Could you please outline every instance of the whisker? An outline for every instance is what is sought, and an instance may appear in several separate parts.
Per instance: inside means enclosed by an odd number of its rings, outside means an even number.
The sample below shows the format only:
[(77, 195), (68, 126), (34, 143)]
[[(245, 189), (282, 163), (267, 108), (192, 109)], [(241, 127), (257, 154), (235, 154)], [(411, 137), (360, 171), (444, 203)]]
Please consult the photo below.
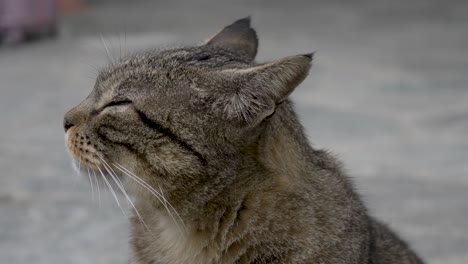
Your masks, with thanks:
[(119, 60), (123, 59), (122, 58), (122, 48), (121, 37), (121, 33), (118, 34), (119, 50)]
[(124, 211), (115, 192), (112, 187), (108, 180), (106, 178), (104, 174), (101, 169), (97, 166), (97, 168), (101, 174), (101, 175), (105, 182), (108, 188), (111, 192), (115, 199), (124, 216), (127, 217), (127, 215)]
[(186, 231), (186, 227), (182, 219), (178, 213), (172, 205), (157, 191), (150, 185), (127, 169), (121, 165), (117, 163), (118, 164), (113, 164), (114, 166), (125, 174), (136, 182), (138, 183), (146, 189), (156, 197), (163, 205), (173, 220), (179, 228), (180, 232), (181, 230), (179, 225), (178, 222), (174, 217), (171, 211), (167, 205), (171, 206), (170, 207), (174, 212), (175, 213), (182, 224), (184, 228)]
[(108, 59), (111, 65), (112, 63), (113, 65), (113, 60), (110, 52), (108, 47), (102, 34), (100, 34), (100, 38), (102, 45), (103, 45), (107, 55)]
[(164, 195), (164, 193), (160, 185), (158, 183), (158, 185), (162, 199), (164, 200), (164, 201), (165, 206), (167, 202), (168, 202)]
[(96, 175), (95, 170), (92, 170), (95, 182), (95, 183), (97, 187), (98, 196), (99, 206), (101, 206), (101, 201), (100, 188), (98, 180)]
[(159, 193), (155, 190), (148, 184), (145, 182), (140, 178), (133, 174), (134, 175), (129, 174), (129, 172), (127, 172), (116, 166), (116, 168), (123, 172), (126, 175), (144, 187), (154, 195), (161, 203), (165, 204), (166, 203), (162, 200), (161, 199), (161, 194)]
[(82, 170), (81, 169), (81, 153), (80, 153), (78, 161), (78, 171)]
[(124, 22), (124, 56), (126, 56), (128, 51), (127, 42), (127, 29), (125, 21)]
[(92, 201), (94, 201), (94, 192), (93, 181), (92, 181), (89, 168), (87, 168), (87, 173), (88, 177), (91, 187)]
[(141, 222), (150, 233), (151, 233), (151, 231), (145, 222), (137, 209), (134, 204), (131, 200), (126, 191), (122, 183), (115, 173), (110, 166), (105, 160), (101, 158), (101, 159), (104, 163), (103, 162), (104, 167), (110, 175), (115, 182), (126, 198), (129, 203), (133, 208), (138, 217)]
[[(119, 177), (116, 177), (117, 174), (112, 170), (107, 162), (101, 158), (100, 159), (105, 163), (103, 164), (105, 169), (113, 179), (116, 183), (120, 190), (124, 193), (125, 193), (125, 190), (123, 188), (123, 184)], [(127, 207), (129, 204), (127, 200), (127, 202)]]

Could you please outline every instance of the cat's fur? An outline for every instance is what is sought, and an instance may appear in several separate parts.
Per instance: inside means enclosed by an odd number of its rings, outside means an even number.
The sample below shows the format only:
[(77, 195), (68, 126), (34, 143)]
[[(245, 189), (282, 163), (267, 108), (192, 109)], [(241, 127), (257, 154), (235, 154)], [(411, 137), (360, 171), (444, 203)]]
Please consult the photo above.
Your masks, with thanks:
[[(204, 45), (142, 53), (125, 58), (102, 71), (91, 94), (80, 104), (67, 113), (64, 122), (69, 150), (83, 171), (89, 170), (105, 177), (106, 185), (120, 189), (120, 181), (124, 182), (126, 190), (135, 197), (135, 216), (132, 221), (131, 247), (133, 252), (131, 263), (139, 264), (282, 263), (360, 264), (423, 263), (410, 249), (386, 227), (368, 215), (366, 209), (337, 161), (325, 151), (315, 149), (310, 146), (288, 96), (306, 77), (311, 66), (312, 54), (287, 57), (270, 63), (258, 64), (254, 62), (257, 49), (257, 37), (248, 19), (241, 19), (221, 31)], [(157, 198), (156, 191), (165, 196)], [(142, 178), (140, 182), (130, 176)]]

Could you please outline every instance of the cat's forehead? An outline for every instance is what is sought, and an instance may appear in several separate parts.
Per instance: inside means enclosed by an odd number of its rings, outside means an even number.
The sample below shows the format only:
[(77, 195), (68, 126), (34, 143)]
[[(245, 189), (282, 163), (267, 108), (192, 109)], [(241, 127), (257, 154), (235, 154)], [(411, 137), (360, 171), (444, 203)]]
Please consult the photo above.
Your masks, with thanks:
[(161, 50), (155, 50), (134, 54), (123, 58), (117, 62), (109, 65), (101, 71), (100, 78), (105, 77), (115, 72), (120, 72), (129, 69), (135, 68), (162, 69), (170, 70), (173, 68), (188, 66), (215, 67), (222, 67), (227, 64), (234, 67), (236, 66), (241, 67), (250, 63), (249, 59), (239, 54), (227, 49), (208, 47), (190, 47), (186, 48), (177, 48)]
[[(136, 54), (125, 57), (101, 70), (98, 76), (95, 88), (101, 91), (112, 89), (120, 83), (131, 80), (136, 82), (149, 76), (156, 78), (159, 76), (165, 76), (169, 73), (175, 73), (180, 77), (191, 78), (190, 73), (195, 71), (186, 70), (189, 69), (220, 70), (228, 68), (243, 68), (247, 67), (251, 64), (250, 60), (242, 55), (226, 49), (216, 48), (202, 46), (200, 47), (176, 48), (160, 50), (154, 50)], [(197, 71), (198, 74), (203, 74), (203, 71)]]

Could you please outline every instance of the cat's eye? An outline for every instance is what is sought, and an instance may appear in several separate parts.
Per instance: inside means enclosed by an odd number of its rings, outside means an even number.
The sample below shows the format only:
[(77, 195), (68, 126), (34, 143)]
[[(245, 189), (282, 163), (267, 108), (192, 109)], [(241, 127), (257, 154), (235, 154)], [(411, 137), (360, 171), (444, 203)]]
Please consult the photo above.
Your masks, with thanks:
[(117, 106), (127, 105), (132, 103), (132, 101), (130, 100), (121, 100), (117, 101), (112, 101), (104, 106), (103, 109), (108, 107)]

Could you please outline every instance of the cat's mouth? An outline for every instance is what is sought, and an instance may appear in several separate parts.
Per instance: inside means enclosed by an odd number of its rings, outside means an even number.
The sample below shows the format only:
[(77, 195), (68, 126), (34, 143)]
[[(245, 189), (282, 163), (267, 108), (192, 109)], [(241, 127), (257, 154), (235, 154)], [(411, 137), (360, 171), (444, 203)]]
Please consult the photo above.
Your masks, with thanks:
[(92, 138), (85, 133), (80, 132), (73, 129), (71, 129), (66, 132), (65, 137), (67, 148), (72, 158), (73, 166), (78, 174), (90, 177), (93, 175), (97, 183), (100, 174), (102, 179), (106, 184), (114, 189), (118, 190), (122, 188), (122, 175), (131, 173), (120, 164), (115, 164), (105, 159), (105, 156), (97, 144), (93, 142)]
[(90, 137), (84, 133), (81, 133), (75, 130), (69, 130), (65, 135), (65, 139), (68, 150), (79, 170), (82, 168), (96, 170), (103, 166), (104, 162), (104, 158), (102, 153), (98, 146), (94, 143), (92, 141)]

